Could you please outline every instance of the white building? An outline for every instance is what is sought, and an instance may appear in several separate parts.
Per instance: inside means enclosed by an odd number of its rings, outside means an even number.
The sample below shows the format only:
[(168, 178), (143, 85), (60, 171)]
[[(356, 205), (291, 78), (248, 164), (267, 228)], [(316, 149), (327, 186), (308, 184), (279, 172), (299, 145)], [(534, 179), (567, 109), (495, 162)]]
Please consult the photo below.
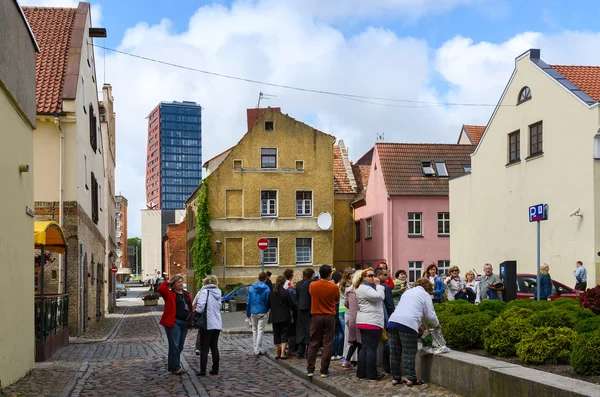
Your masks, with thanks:
[(549, 205), (549, 219), (541, 223), (541, 261), (549, 264), (552, 278), (571, 286), (576, 283), (573, 274), (576, 260), (582, 260), (588, 272), (588, 287), (598, 283), (600, 260), (600, 67), (547, 65), (540, 58), (540, 50), (532, 49), (517, 58), (515, 69), (475, 151), (472, 155), (472, 173), (450, 180), (451, 246), (451, 263), (465, 269), (476, 268), (480, 273), (484, 263), (489, 262), (496, 266), (506, 260), (517, 260), (517, 273), (536, 273), (536, 225), (528, 221), (528, 210), (530, 206), (542, 203)]
[(161, 277), (163, 272), (162, 259), (162, 238), (166, 231), (167, 225), (171, 223), (180, 223), (185, 217), (185, 210), (155, 210), (148, 209), (141, 210), (142, 244), (141, 273), (142, 280), (147, 280), (153, 278)]

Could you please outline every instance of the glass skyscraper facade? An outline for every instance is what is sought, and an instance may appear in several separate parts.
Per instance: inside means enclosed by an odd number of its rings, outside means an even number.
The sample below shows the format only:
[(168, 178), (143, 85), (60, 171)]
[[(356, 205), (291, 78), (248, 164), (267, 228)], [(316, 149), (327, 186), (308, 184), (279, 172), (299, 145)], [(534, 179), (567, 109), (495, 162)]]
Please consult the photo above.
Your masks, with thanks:
[(168, 210), (183, 209), (185, 201), (198, 186), (201, 180), (202, 127), (201, 106), (193, 102), (162, 102), (152, 112), (149, 118), (147, 172), (146, 194), (149, 208)]

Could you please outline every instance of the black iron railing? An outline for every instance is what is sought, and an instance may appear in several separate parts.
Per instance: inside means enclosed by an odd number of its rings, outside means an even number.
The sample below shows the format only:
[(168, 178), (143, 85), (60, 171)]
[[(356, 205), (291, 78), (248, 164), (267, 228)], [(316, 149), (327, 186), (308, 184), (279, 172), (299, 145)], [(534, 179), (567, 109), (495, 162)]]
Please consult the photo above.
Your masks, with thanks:
[(62, 330), (68, 328), (68, 308), (69, 294), (53, 294), (42, 297), (38, 295), (35, 296), (35, 330), (36, 340), (43, 342), (47, 340), (51, 336), (55, 335)]

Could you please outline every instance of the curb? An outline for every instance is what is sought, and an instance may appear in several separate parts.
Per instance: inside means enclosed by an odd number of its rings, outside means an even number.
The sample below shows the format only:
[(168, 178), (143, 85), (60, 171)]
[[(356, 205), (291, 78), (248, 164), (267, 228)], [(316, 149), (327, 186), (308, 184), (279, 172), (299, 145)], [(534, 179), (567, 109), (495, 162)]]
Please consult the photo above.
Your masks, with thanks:
[(265, 352), (264, 356), (274, 363), (283, 367), (291, 372), (295, 375), (321, 388), (338, 397), (355, 397), (355, 395), (344, 390), (331, 381), (319, 378), (321, 377), (318, 374), (310, 379), (306, 375), (306, 369), (301, 369), (289, 363), (290, 360), (275, 360), (272, 352)]

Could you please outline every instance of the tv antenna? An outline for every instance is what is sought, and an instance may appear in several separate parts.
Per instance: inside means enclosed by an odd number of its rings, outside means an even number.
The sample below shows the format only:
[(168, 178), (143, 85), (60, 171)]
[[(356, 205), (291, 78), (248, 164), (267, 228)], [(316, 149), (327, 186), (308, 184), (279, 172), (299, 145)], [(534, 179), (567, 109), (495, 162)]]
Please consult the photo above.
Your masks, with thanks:
[(383, 132), (381, 133), (377, 133), (377, 136), (376, 140), (377, 142), (382, 141), (384, 141), (384, 134)]
[(259, 96), (257, 105), (257, 109), (261, 108), (260, 107), (261, 100), (266, 99), (264, 100), (268, 100), (277, 96), (270, 94), (266, 94), (262, 92), (259, 92)]

